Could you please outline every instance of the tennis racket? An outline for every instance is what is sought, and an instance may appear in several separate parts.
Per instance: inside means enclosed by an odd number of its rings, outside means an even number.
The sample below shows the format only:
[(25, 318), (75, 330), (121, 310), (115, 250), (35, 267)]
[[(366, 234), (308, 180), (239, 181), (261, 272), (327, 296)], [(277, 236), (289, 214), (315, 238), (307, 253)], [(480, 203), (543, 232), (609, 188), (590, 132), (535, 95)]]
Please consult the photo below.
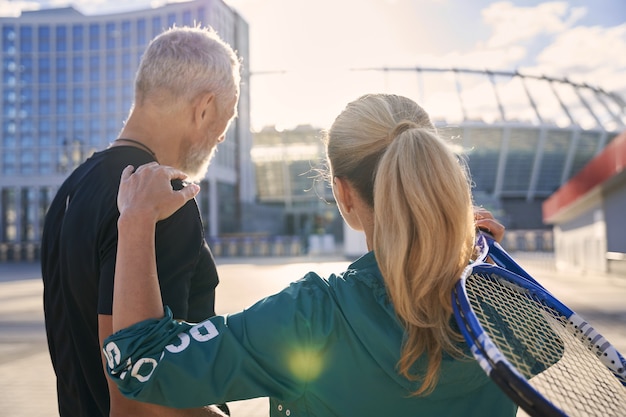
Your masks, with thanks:
[(538, 281), (537, 281), (518, 264), (495, 239), (491, 234), (480, 229), (477, 234), (476, 245), (480, 252), (477, 260), (485, 262), (488, 256), (496, 265), (527, 279), (537, 285), (543, 287)]
[(478, 259), (466, 268), (452, 293), (452, 303), (455, 317), (460, 329), (474, 356), (485, 371), (500, 388), (530, 416), (626, 416), (626, 361), (614, 347), (586, 321), (555, 298), (516, 263), (506, 265), (517, 268), (518, 274), (500, 266), (484, 262), (488, 255), (495, 263), (506, 264), (506, 258), (499, 258), (497, 253), (482, 234), (477, 239)]

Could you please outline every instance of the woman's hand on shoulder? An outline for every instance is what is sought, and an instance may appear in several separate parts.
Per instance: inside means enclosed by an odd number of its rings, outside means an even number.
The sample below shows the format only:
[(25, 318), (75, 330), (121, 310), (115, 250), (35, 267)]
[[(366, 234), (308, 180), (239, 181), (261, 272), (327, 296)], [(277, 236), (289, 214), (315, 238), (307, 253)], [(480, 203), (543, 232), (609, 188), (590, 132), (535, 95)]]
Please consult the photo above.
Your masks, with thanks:
[(117, 203), (120, 216), (127, 216), (136, 217), (156, 222), (170, 216), (179, 209), (189, 200), (193, 198), (198, 194), (200, 187), (194, 183), (187, 184), (181, 189), (177, 191), (172, 188), (171, 181), (176, 179), (183, 180), (187, 177), (185, 173), (177, 169), (152, 162), (141, 166), (135, 170), (133, 166), (126, 167), (122, 172), (118, 194)]

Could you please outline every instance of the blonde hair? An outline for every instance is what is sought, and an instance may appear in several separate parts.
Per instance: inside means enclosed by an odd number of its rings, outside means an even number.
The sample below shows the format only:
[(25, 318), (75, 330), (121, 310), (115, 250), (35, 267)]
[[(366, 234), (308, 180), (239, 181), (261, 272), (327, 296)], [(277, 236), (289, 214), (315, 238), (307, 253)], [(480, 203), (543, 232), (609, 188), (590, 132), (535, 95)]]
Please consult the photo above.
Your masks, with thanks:
[[(456, 357), (462, 356), (459, 347), (460, 336), (451, 326), (451, 291), (472, 254), (474, 235), (473, 209), (467, 170), (463, 162), (438, 135), (427, 113), (411, 99), (394, 95), (379, 94), (363, 96), (348, 105), (336, 119), (325, 138), (327, 155), (333, 176), (345, 178), (374, 210), (374, 224), (373, 249), (396, 313), (405, 326), (406, 335), (398, 365), (399, 373), (412, 380), (421, 380), (421, 385), (414, 395), (431, 393), (437, 383), (444, 352)], [(425, 353), (428, 358), (428, 366), (423, 374), (412, 374), (412, 365)]]

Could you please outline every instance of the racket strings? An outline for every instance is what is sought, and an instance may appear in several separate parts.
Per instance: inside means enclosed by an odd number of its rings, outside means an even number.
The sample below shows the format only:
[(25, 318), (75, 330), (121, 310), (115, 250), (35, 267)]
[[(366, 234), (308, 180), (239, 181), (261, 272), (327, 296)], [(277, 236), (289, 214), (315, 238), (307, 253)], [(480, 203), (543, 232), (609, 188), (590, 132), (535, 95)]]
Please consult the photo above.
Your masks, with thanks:
[(470, 304), (479, 322), (501, 353), (529, 383), (532, 387), (569, 416), (626, 416), (626, 390), (591, 349), (588, 342), (566, 318), (530, 291), (502, 278), (495, 274), (476, 273), (467, 278), (466, 291)]

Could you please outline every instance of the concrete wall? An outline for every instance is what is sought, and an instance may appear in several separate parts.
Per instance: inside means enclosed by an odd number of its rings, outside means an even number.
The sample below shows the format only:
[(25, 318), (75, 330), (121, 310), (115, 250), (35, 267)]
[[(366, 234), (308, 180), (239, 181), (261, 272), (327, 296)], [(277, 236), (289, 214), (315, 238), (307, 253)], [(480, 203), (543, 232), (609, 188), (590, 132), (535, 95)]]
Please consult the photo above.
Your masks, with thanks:
[(579, 272), (591, 271), (596, 272), (607, 272), (606, 243), (606, 223), (600, 201), (595, 205), (572, 220), (555, 225), (554, 230), (556, 268), (560, 270), (573, 270)]
[(615, 182), (605, 189), (604, 196), (604, 206), (606, 223), (612, 226), (607, 229), (607, 251), (612, 252), (626, 254), (626, 180), (622, 180)]

